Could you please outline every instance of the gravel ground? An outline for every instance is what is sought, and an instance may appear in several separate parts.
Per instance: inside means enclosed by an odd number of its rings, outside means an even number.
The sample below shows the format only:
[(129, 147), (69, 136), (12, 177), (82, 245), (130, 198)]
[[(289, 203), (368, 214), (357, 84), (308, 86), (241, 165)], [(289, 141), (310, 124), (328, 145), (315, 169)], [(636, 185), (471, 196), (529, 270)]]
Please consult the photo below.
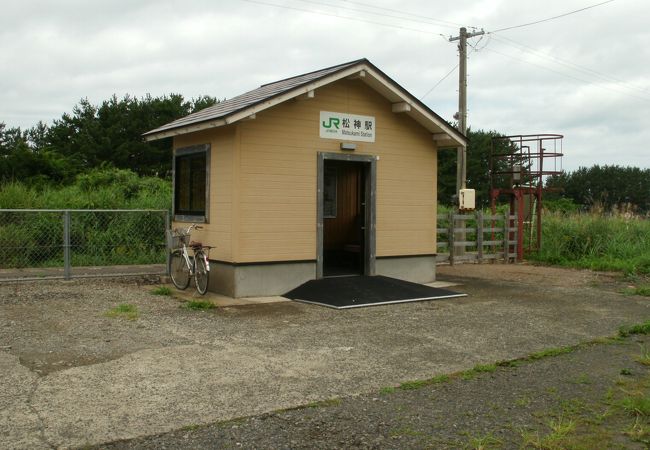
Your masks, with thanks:
[[(539, 431), (538, 441), (548, 438), (550, 421), (569, 406), (602, 427), (595, 429), (581, 417), (569, 418), (577, 430), (634, 449), (629, 432), (633, 416), (594, 417), (607, 406), (603, 401), (610, 389), (646, 390), (647, 368), (634, 360), (642, 351), (633, 338), (624, 345), (602, 345), (516, 367), (502, 367), (469, 380), (459, 379), (414, 390), (394, 389), (398, 383), (467, 369), (501, 359), (517, 358), (546, 348), (570, 345), (613, 334), (620, 324), (650, 319), (650, 302), (643, 298), (619, 295), (626, 282), (610, 274), (520, 265), (470, 265), (439, 268), (439, 279), (460, 283), (453, 289), (470, 294), (465, 298), (342, 311), (291, 302), (223, 307), (208, 311), (190, 311), (179, 298), (151, 295), (158, 279), (97, 279), (0, 284), (0, 377), (7, 382), (0, 384), (0, 448), (52, 448), (91, 445), (138, 447), (358, 448), (456, 448), (483, 442), (492, 446), (519, 447), (526, 429)], [(107, 316), (107, 312), (124, 302), (137, 307), (136, 320)], [(623, 368), (631, 369), (631, 375), (620, 375)], [(603, 448), (585, 444), (581, 448)]]
[(176, 432), (98, 446), (103, 449), (192, 449), (225, 448), (283, 449), (341, 448), (613, 448), (644, 449), (650, 444), (650, 423), (647, 416), (635, 416), (619, 407), (627, 392), (641, 392), (647, 402), (650, 397), (650, 367), (636, 361), (643, 352), (644, 339), (632, 337), (620, 342), (583, 346), (569, 353), (533, 361), (520, 361), (521, 365), (486, 367), (491, 372), (454, 374), (449, 381), (420, 386), (416, 383), (403, 386), (411, 389), (389, 387), (369, 394), (314, 403), (299, 408), (198, 427), (190, 426)]

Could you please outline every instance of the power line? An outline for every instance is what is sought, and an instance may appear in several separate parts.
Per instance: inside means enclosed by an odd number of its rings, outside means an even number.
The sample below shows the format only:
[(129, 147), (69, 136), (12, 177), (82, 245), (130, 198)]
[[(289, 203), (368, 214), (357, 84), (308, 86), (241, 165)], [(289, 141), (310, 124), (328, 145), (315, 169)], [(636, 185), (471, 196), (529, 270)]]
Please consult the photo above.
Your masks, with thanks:
[(517, 48), (521, 51), (540, 57), (564, 66), (587, 75), (599, 78), (604, 81), (613, 82), (621, 85), (622, 88), (636, 91), (643, 94), (650, 93), (647, 89), (640, 88), (631, 84), (628, 82), (592, 69), (562, 59), (558, 57), (544, 52), (502, 36), (494, 35), (494, 39), (500, 42)]
[[(412, 19), (377, 12), (370, 11), (363, 9), (352, 8), (345, 6), (341, 6), (337, 4), (330, 3), (314, 0), (295, 0), (305, 3), (327, 6), (338, 8), (354, 12), (361, 12), (367, 14), (395, 19), (404, 20), (430, 25), (432, 25), (431, 20)], [(448, 24), (441, 25), (435, 24), (438, 26), (442, 26), (452, 28), (456, 28), (456, 25), (446, 25)], [(415, 15), (409, 14), (407, 14), (413, 16)]]
[[(362, 19), (354, 17), (344, 16), (329, 13), (291, 6), (281, 5), (258, 0), (239, 0), (241, 1), (256, 4), (275, 7), (278, 8), (303, 12), (330, 17), (366, 23), (404, 30), (411, 31), (433, 35), (437, 35), (440, 33), (419, 29), (411, 28), (403, 26), (381, 22)], [(412, 19), (403, 19), (407, 21)]]
[[(401, 10), (377, 6), (361, 2), (357, 2), (349, 0), (341, 0), (345, 3), (355, 4), (361, 6), (369, 7), (374, 9), (387, 11), (392, 12), (396, 12), (400, 14), (415, 17), (426, 19), (444, 24), (455, 27), (460, 27), (465, 25), (459, 23), (447, 21), (440, 19), (430, 17), (422, 16), (418, 14), (406, 12)], [(475, 27), (469, 27), (472, 28), (477, 28)]]
[(642, 97), (625, 91), (621, 91), (617, 89), (613, 88), (609, 86), (599, 85), (595, 84), (595, 82), (564, 73), (550, 68), (543, 65), (537, 64), (514, 56), (489, 48), (486, 49), (486, 50), (517, 61), (521, 62), (546, 70), (557, 74), (564, 77), (573, 79), (573, 80), (590, 85), (592, 85), (618, 93), (630, 96), (646, 102), (650, 102), (650, 98), (646, 97)]
[(424, 100), (425, 96), (426, 97), (437, 87), (447, 78), (459, 67), (458, 63), (445, 75), (430, 89), (420, 98), (420, 100)]
[(491, 33), (495, 33), (508, 30), (529, 26), (553, 20), (560, 18), (580, 12), (615, 1), (616, 0), (606, 0), (606, 1), (579, 9), (562, 14), (555, 16), (523, 24), (507, 27), (491, 31)]

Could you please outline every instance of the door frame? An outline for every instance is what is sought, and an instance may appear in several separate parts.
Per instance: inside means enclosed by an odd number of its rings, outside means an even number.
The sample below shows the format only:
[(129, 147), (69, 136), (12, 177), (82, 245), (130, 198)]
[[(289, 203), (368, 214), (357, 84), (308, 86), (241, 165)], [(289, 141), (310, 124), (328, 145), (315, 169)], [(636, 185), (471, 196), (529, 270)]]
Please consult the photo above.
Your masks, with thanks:
[(332, 160), (364, 163), (365, 179), (365, 210), (364, 253), (363, 257), (364, 275), (375, 275), (376, 243), (376, 177), (378, 156), (370, 155), (361, 155), (337, 153), (318, 152), (317, 165), (317, 224), (316, 255), (316, 279), (323, 278), (324, 223), (324, 172), (326, 160)]

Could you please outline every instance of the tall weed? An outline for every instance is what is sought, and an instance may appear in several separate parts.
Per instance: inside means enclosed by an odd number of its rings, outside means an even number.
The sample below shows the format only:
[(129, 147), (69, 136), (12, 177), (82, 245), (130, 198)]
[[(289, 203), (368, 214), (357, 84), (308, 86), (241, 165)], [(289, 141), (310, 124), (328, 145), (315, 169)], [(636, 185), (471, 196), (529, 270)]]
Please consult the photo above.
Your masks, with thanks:
[(543, 234), (541, 251), (529, 258), (542, 262), (598, 270), (622, 271), (628, 274), (650, 274), (650, 221), (640, 218), (627, 218), (620, 216), (606, 216), (595, 214), (570, 214), (546, 213), (543, 218)]

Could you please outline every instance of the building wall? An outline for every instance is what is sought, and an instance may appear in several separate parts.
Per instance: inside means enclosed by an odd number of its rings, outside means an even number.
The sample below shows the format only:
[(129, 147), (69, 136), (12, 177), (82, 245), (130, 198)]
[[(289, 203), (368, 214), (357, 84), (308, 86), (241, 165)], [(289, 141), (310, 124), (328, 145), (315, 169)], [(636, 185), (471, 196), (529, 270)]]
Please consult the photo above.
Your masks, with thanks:
[[(216, 247), (211, 251), (210, 259), (233, 262), (235, 236), (232, 231), (236, 229), (233, 218), (237, 215), (235, 208), (235, 177), (237, 146), (237, 128), (232, 126), (178, 136), (174, 138), (174, 149), (190, 146), (210, 143), (210, 167), (209, 222), (203, 225), (203, 230), (192, 232), (192, 239)], [(188, 226), (187, 223), (174, 222), (173, 227)]]
[(224, 127), (174, 137), (174, 148), (211, 143), (210, 218), (203, 230), (193, 233), (193, 239), (217, 247), (211, 251), (211, 259), (230, 263), (246, 263), (280, 261), (312, 261), (316, 259), (316, 216), (317, 152), (340, 152), (340, 140), (319, 138), (319, 115), (321, 110), (372, 116), (376, 117), (376, 143), (355, 142), (357, 148), (353, 153), (378, 156), (377, 166), (376, 257), (436, 254), (435, 232), (437, 169), (437, 150), (430, 133), (406, 115), (393, 113), (390, 102), (359, 80), (341, 80), (317, 90), (313, 99), (292, 100), (257, 114), (255, 119)]
[(317, 152), (340, 152), (340, 140), (319, 138), (319, 114), (321, 110), (376, 116), (376, 143), (357, 142), (355, 153), (380, 156), (377, 165), (377, 257), (387, 256), (432, 254), (436, 252), (435, 235), (437, 164), (436, 148), (430, 133), (406, 115), (391, 113), (391, 103), (359, 80), (341, 80), (317, 90), (313, 99), (289, 101), (257, 114), (256, 119), (238, 123), (239, 183), (236, 196), (239, 204), (238, 239), (233, 248), (234, 262), (298, 261), (316, 259), (316, 186)]

